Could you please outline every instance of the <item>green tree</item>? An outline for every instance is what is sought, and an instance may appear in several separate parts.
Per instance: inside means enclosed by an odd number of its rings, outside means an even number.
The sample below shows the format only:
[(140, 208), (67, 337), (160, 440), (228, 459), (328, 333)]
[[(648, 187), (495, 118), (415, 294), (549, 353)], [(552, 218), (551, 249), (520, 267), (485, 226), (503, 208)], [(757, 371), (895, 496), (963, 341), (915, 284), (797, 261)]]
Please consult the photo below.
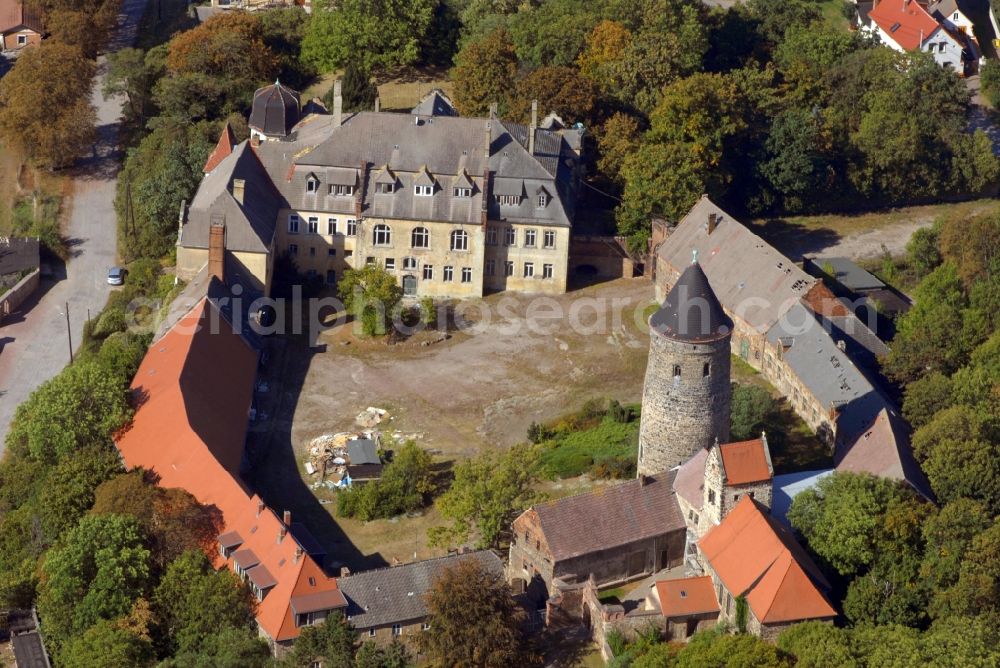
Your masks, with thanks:
[(955, 437), (941, 440), (923, 463), (923, 468), (934, 492), (940, 501), (949, 502), (964, 497), (982, 501), (995, 513), (1000, 512), (1000, 452), (997, 444), (982, 440), (960, 440)]
[(116, 621), (101, 620), (78, 636), (72, 639), (59, 654), (59, 665), (68, 668), (120, 668), (125, 665), (137, 667), (151, 664), (153, 657), (153, 649), (148, 639), (138, 636), (124, 628)]
[(776, 403), (767, 390), (755, 385), (741, 385), (733, 382), (731, 400), (731, 440), (746, 440), (758, 437), (765, 426), (765, 420), (775, 408)]
[(46, 478), (44, 495), (40, 499), (39, 513), (43, 530), (50, 543), (67, 530), (74, 526), (92, 505), (95, 497), (95, 488), (121, 470), (121, 463), (117, 452), (108, 445), (91, 445), (63, 457)]
[(380, 646), (372, 641), (365, 641), (359, 649), (356, 655), (356, 668), (409, 668), (415, 665), (406, 646), (394, 638), (392, 643), (387, 646)]
[(772, 644), (750, 634), (731, 635), (715, 630), (697, 632), (678, 654), (673, 665), (679, 668), (700, 668), (706, 666), (725, 666), (729, 668), (780, 668), (792, 666), (791, 658), (781, 652)]
[(469, 558), (443, 570), (435, 579), (425, 597), (427, 612), (426, 622), (431, 627), (419, 637), (421, 649), (435, 664), (457, 668), (504, 668), (515, 665), (526, 665), (535, 659), (529, 652), (520, 627), (520, 612), (502, 575), (490, 572), (477, 560)]
[(392, 461), (386, 466), (378, 480), (338, 492), (338, 513), (347, 517), (355, 517), (363, 521), (392, 517), (407, 512), (414, 512), (426, 506), (435, 488), (431, 455), (409, 440), (395, 454)]
[(381, 336), (388, 332), (390, 321), (402, 298), (402, 290), (394, 276), (377, 264), (367, 264), (361, 269), (347, 269), (338, 284), (338, 293), (350, 314), (361, 323), (363, 336)]
[(917, 429), (912, 438), (912, 443), (914, 452), (919, 461), (925, 461), (934, 453), (943, 442), (954, 440), (964, 441), (977, 440), (984, 440), (988, 438), (986, 416), (967, 406), (958, 405), (936, 412), (932, 419), (926, 424)]
[(760, 165), (760, 173), (783, 198), (782, 204), (786, 210), (795, 211), (807, 209), (816, 202), (817, 195), (825, 191), (829, 180), (836, 172), (824, 150), (826, 139), (821, 121), (811, 112), (800, 109), (790, 109), (776, 117), (766, 141), (766, 149), (771, 158)]
[[(95, 68), (94, 62), (83, 57), (78, 47), (58, 42), (47, 42), (39, 47), (25, 50), (8, 73), (0, 81), (0, 136), (9, 146), (17, 146), (34, 162), (49, 169), (71, 166), (79, 155), (90, 151), (96, 137), (94, 108), (90, 103), (90, 94)], [(39, 100), (44, 100), (45, 113), (39, 113)]]
[(513, 43), (508, 30), (498, 29), (480, 39), (466, 43), (456, 56), (451, 76), (454, 83), (454, 100), (459, 113), (468, 116), (486, 115), (492, 103), (498, 103), (498, 111), (501, 116), (506, 113), (509, 95), (513, 89), (518, 65)]
[(931, 614), (939, 619), (955, 616), (967, 617), (981, 615), (997, 615), (1000, 611), (1000, 523), (995, 521), (990, 527), (976, 535), (963, 555), (957, 581), (952, 587), (936, 592), (930, 607)]
[(127, 379), (120, 378), (93, 359), (81, 359), (39, 387), (17, 408), (12, 426), (7, 438), (7, 446), (24, 447), (37, 459), (51, 463), (87, 445), (106, 445), (112, 433), (125, 424), (132, 414), (128, 401)]
[(991, 518), (982, 503), (968, 499), (959, 499), (943, 506), (937, 514), (929, 518), (923, 527), (923, 534), (926, 546), (921, 567), (921, 576), (927, 580), (933, 590), (941, 590), (953, 585), (959, 575), (961, 562), (973, 538), (992, 524)]
[(144, 124), (152, 106), (152, 87), (155, 80), (163, 72), (156, 69), (156, 57), (147, 57), (146, 52), (136, 48), (127, 47), (106, 55), (108, 70), (104, 80), (102, 92), (105, 98), (122, 94), (126, 100), (126, 111), (129, 121), (139, 126)]
[(339, 611), (327, 617), (323, 623), (313, 626), (304, 626), (291, 651), (282, 661), (282, 665), (288, 668), (296, 668), (309, 665), (316, 661), (322, 661), (323, 667), (336, 668), (355, 668), (355, 632)]
[(149, 585), (150, 573), (149, 551), (145, 546), (141, 528), (134, 519), (114, 515), (84, 516), (78, 525), (67, 533), (60, 545), (49, 551), (42, 566), (42, 575), (38, 606), (39, 616), (45, 620), (46, 641), (59, 650), (70, 640), (101, 620), (115, 619), (129, 612), (133, 603)]
[[(374, 103), (377, 96), (377, 89), (371, 82), (367, 74), (353, 61), (346, 66), (341, 82), (342, 112), (352, 112), (374, 109)], [(323, 101), (327, 108), (332, 111), (333, 107), (333, 95), (334, 89), (332, 85)]]
[(921, 279), (936, 268), (943, 260), (938, 246), (940, 232), (939, 227), (936, 223), (934, 227), (926, 228), (921, 228), (915, 231), (906, 246), (908, 262), (916, 272)]
[(632, 43), (632, 33), (623, 25), (615, 21), (605, 19), (596, 24), (586, 39), (586, 46), (577, 59), (577, 65), (584, 76), (592, 80), (605, 95), (613, 95), (615, 85), (613, 67), (622, 60), (623, 55)]
[(464, 543), (475, 533), (479, 547), (498, 546), (501, 538), (508, 531), (512, 518), (536, 498), (532, 486), (536, 478), (537, 451), (525, 445), (518, 445), (504, 452), (487, 451), (474, 458), (458, 463), (454, 468), (455, 478), (450, 488), (436, 502), (441, 515), (451, 524), (446, 527), (433, 527), (429, 533), (432, 545), (452, 545)]
[(982, 63), (980, 67), (980, 75), (981, 93), (994, 109), (1000, 107), (1000, 63), (991, 60), (987, 60)]
[(157, 665), (163, 668), (272, 668), (274, 664), (269, 647), (266, 640), (243, 628), (226, 627), (205, 637), (197, 647), (180, 651), (176, 655)]
[(582, 5), (575, 0), (550, 0), (536, 5), (525, 4), (508, 22), (519, 60), (530, 67), (536, 68), (546, 66), (569, 66), (575, 62), (583, 49), (586, 40), (599, 18), (594, 12), (595, 3)]
[(332, 71), (360, 57), (363, 69), (370, 72), (415, 64), (421, 56), (421, 46), (432, 21), (437, 2), (433, 0), (380, 0), (373, 2), (362, 0), (318, 0), (313, 6), (313, 11), (302, 45), (302, 58), (321, 71)]
[(952, 383), (950, 378), (942, 373), (936, 371), (906, 384), (903, 405), (903, 414), (913, 427), (919, 428), (931, 421), (938, 412), (952, 406)]
[(849, 637), (845, 631), (827, 623), (821, 622), (805, 622), (792, 625), (781, 633), (777, 639), (777, 648), (795, 657), (797, 668), (855, 668), (859, 665), (852, 653)]
[(597, 101), (597, 90), (593, 83), (572, 67), (558, 66), (545, 66), (537, 69), (518, 81), (515, 95), (510, 102), (510, 116), (526, 122), (530, 119), (531, 102), (537, 99), (540, 117), (550, 112), (556, 112), (566, 123), (582, 122), (588, 125), (593, 115)]
[(154, 606), (168, 633), (172, 645), (182, 653), (196, 650), (221, 629), (230, 628), (251, 632), (254, 621), (254, 601), (248, 587), (229, 570), (215, 571), (203, 552), (191, 550), (182, 554), (168, 566), (153, 595)]
[(597, 162), (598, 171), (619, 186), (623, 184), (622, 170), (629, 155), (638, 150), (640, 143), (640, 128), (638, 120), (633, 116), (620, 112), (615, 112), (599, 129), (597, 133), (597, 143), (600, 157)]

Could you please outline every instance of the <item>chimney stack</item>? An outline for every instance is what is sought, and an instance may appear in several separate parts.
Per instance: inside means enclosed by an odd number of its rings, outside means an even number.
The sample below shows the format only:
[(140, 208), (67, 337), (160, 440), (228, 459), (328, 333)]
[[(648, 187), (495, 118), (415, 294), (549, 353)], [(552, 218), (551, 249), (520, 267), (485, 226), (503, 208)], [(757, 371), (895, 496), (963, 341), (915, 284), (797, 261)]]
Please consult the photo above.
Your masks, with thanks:
[(295, 563), (297, 564), (302, 558), (303, 557), (304, 551), (301, 547), (297, 547), (295, 551), (294, 562)]
[(708, 234), (711, 235), (717, 227), (718, 221), (718, 215), (715, 213), (710, 213), (708, 217)]
[(531, 119), (528, 136), (528, 150), (530, 154), (534, 155), (535, 137), (536, 130), (538, 125), (538, 121), (537, 117), (538, 113), (538, 103), (537, 99), (533, 99), (531, 103)]
[(291, 525), (291, 511), (285, 510), (283, 513), (283, 523), (286, 527)]
[(216, 219), (211, 221), (210, 229), (208, 271), (210, 275), (216, 277), (219, 281), (224, 282), (225, 227), (224, 219)]
[(287, 529), (283, 524), (279, 529), (279, 531), (277, 539), (277, 543), (281, 543), (284, 538), (287, 534)]
[(649, 484), (650, 480), (650, 478), (644, 474), (639, 474), (638, 479), (639, 477), (640, 487), (645, 487)]
[(341, 88), (341, 80), (337, 79), (334, 83), (333, 102), (333, 108), (332, 112), (333, 116), (333, 123), (334, 127), (339, 127), (342, 123), (342, 108), (343, 104)]
[(234, 178), (232, 182), (232, 195), (241, 206), (244, 202), (245, 186), (245, 179), (238, 179)]
[(375, 113), (379, 113), (380, 111), (380, 97), (376, 95), (374, 102), (374, 109)]
[(258, 518), (264, 511), (266, 506), (262, 500), (258, 500), (256, 517), (257, 516)]

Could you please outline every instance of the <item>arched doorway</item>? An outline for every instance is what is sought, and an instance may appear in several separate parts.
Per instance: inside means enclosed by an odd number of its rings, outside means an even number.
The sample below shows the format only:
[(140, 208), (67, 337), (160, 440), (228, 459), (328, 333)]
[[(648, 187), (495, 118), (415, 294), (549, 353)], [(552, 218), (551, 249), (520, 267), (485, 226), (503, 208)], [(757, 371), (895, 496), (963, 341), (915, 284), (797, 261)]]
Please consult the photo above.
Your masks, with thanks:
[(417, 281), (415, 277), (411, 275), (407, 275), (403, 277), (402, 284), (404, 296), (414, 296), (417, 292)]

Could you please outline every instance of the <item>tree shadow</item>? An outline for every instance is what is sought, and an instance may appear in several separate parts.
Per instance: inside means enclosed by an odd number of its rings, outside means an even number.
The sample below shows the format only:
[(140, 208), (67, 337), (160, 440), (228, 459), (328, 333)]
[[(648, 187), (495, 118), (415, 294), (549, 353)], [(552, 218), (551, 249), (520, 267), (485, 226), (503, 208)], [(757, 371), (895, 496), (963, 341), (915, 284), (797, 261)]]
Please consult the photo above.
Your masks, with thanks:
[(802, 260), (803, 256), (819, 253), (839, 242), (842, 238), (836, 231), (828, 228), (820, 228), (812, 229), (801, 226), (780, 218), (772, 218), (760, 223), (755, 223), (750, 226), (752, 230), (792, 260), (797, 262)]

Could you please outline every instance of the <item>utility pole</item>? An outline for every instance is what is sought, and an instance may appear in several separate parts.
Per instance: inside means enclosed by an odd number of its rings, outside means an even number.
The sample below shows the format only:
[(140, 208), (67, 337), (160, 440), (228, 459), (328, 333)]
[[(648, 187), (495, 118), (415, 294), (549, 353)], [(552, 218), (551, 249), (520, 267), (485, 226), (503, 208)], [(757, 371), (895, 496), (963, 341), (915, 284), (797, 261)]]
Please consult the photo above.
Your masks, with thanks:
[(70, 363), (72, 364), (74, 360), (73, 348), (71, 335), (68, 302), (65, 302), (65, 313), (67, 330), (67, 334), (69, 350)]

